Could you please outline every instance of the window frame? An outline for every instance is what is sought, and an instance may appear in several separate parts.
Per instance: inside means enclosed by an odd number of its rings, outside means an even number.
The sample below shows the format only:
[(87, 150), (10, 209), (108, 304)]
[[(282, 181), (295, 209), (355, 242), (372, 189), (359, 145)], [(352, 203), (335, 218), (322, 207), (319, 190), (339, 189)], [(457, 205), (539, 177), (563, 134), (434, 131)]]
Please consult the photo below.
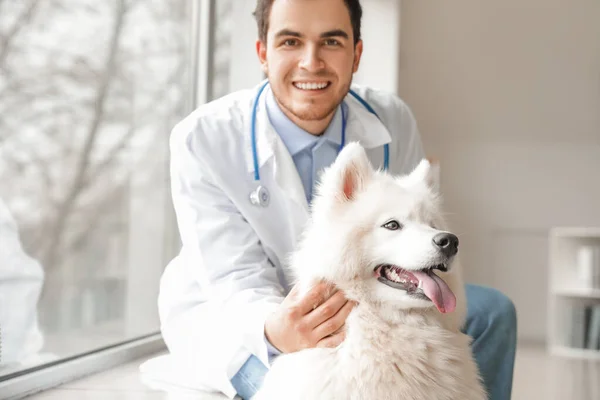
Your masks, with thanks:
[(83, 377), (88, 375), (106, 370), (149, 355), (164, 351), (166, 347), (160, 333), (153, 333), (146, 336), (103, 347), (52, 362), (9, 374), (0, 378), (0, 391), (2, 399), (17, 399), (37, 393)]

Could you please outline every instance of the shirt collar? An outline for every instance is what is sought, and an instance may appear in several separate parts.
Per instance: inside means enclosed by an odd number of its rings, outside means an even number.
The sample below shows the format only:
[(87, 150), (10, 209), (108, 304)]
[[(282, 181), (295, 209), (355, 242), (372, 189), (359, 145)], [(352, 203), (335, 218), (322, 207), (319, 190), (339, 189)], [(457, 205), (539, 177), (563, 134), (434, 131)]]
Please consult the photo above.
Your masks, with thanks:
[[(342, 141), (342, 118), (341, 107), (337, 108), (333, 118), (323, 135), (319, 136), (313, 135), (299, 127), (285, 115), (278, 104), (272, 91), (268, 88), (266, 99), (266, 107), (268, 116), (271, 123), (275, 130), (286, 146), (291, 155), (293, 156), (305, 149), (314, 145), (319, 141), (326, 140), (334, 144), (341, 145)], [(347, 120), (348, 108), (343, 102), (343, 105)]]

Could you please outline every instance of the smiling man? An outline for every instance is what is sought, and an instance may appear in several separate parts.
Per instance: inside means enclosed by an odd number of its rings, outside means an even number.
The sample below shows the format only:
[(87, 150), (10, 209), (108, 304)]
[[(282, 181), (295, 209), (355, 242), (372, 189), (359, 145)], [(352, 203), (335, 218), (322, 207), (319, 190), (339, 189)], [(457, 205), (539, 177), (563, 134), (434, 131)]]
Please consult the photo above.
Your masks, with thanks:
[[(180, 254), (168, 265), (161, 280), (159, 304), (162, 333), (178, 372), (174, 374), (188, 387), (221, 391), (230, 397), (252, 398), (270, 365), (277, 355), (315, 347), (337, 347), (344, 339), (344, 322), (354, 306), (341, 292), (320, 283), (304, 297), (298, 296), (284, 263), (300, 237), (320, 172), (334, 161), (343, 144), (356, 140), (366, 148), (373, 165), (387, 167), (393, 174), (409, 173), (424, 156), (415, 120), (406, 104), (392, 94), (352, 84), (353, 74), (358, 70), (363, 46), (360, 33), (362, 10), (358, 0), (258, 0), (255, 13), (259, 35), (256, 45), (257, 56), (269, 80), (255, 88), (234, 93), (200, 107), (174, 128), (171, 139), (171, 171), (173, 200), (183, 245)], [(467, 284), (468, 315), (465, 330), (473, 339), (472, 347), (492, 400), (510, 399), (516, 340), (516, 313), (511, 301), (496, 290)]]
[(257, 51), (261, 64), (269, 79), (270, 87), (277, 102), (286, 116), (295, 124), (304, 130), (314, 135), (321, 135), (330, 123), (336, 110), (349, 92), (353, 74), (358, 70), (362, 49), (362, 42), (359, 37), (360, 19), (350, 20), (347, 8), (342, 15), (340, 7), (346, 8), (342, 1), (335, 2), (327, 1), (276, 1), (274, 2), (259, 2), (257, 13), (260, 25), (269, 29), (260, 31), (260, 39), (257, 43)]

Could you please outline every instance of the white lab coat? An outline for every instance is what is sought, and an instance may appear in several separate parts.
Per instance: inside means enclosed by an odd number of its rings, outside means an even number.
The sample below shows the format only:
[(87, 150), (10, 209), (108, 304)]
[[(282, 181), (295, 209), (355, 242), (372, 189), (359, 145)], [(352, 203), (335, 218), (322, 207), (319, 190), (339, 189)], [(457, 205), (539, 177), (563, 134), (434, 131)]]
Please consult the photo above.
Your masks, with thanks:
[[(250, 204), (249, 195), (259, 184), (255, 182), (250, 137), (252, 103), (259, 88), (234, 93), (200, 107), (175, 127), (170, 140), (172, 195), (182, 242), (181, 252), (167, 267), (161, 279), (159, 305), (162, 334), (170, 352), (169, 356), (142, 366), (142, 371), (162, 381), (189, 388), (222, 392), (232, 399), (236, 394), (229, 380), (252, 353), (267, 365), (268, 359), (263, 327), (266, 316), (274, 310), (291, 287), (284, 267), (286, 256), (291, 252), (308, 217), (309, 209), (301, 181), (289, 152), (270, 124), (265, 109), (266, 90), (258, 104), (256, 134), (261, 184), (269, 190), (270, 202), (266, 208)], [(408, 107), (397, 96), (354, 85), (353, 89), (373, 107), (383, 123), (349, 94), (345, 100), (349, 106), (346, 142), (359, 141), (366, 149), (374, 166), (383, 166), (383, 144), (390, 143), (390, 171), (397, 173), (410, 171), (424, 156), (415, 121)]]

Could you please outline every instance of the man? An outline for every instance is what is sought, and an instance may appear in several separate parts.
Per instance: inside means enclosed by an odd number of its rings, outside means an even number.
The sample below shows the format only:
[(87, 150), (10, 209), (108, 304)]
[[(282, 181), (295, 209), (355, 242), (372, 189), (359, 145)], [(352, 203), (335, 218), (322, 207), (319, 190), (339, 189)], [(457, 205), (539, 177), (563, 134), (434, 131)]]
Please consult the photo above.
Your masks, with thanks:
[[(353, 85), (361, 100), (349, 93), (353, 74), (358, 69), (363, 46), (360, 36), (361, 8), (358, 0), (258, 0), (256, 11), (259, 33), (256, 50), (269, 83), (268, 87), (238, 92), (200, 107), (174, 129), (171, 139), (173, 200), (183, 244), (181, 252), (167, 268), (162, 278), (159, 305), (163, 333), (179, 378), (189, 387), (221, 391), (230, 397), (236, 394), (249, 399), (260, 385), (271, 361), (279, 354), (319, 346), (336, 346), (344, 340), (344, 322), (353, 307), (339, 291), (328, 298), (329, 288), (324, 282), (302, 298), (298, 297), (285, 270), (285, 259), (301, 234), (319, 172), (334, 161), (341, 144), (357, 140), (366, 148), (374, 165), (383, 165), (388, 158), (390, 173), (408, 173), (424, 156), (414, 119), (407, 106), (396, 96)], [(510, 399), (516, 339), (516, 316), (512, 302), (496, 290), (468, 285), (467, 290), (469, 313), (465, 331), (474, 338), (473, 349), (492, 399)], [(386, 143), (389, 154), (383, 156)]]

